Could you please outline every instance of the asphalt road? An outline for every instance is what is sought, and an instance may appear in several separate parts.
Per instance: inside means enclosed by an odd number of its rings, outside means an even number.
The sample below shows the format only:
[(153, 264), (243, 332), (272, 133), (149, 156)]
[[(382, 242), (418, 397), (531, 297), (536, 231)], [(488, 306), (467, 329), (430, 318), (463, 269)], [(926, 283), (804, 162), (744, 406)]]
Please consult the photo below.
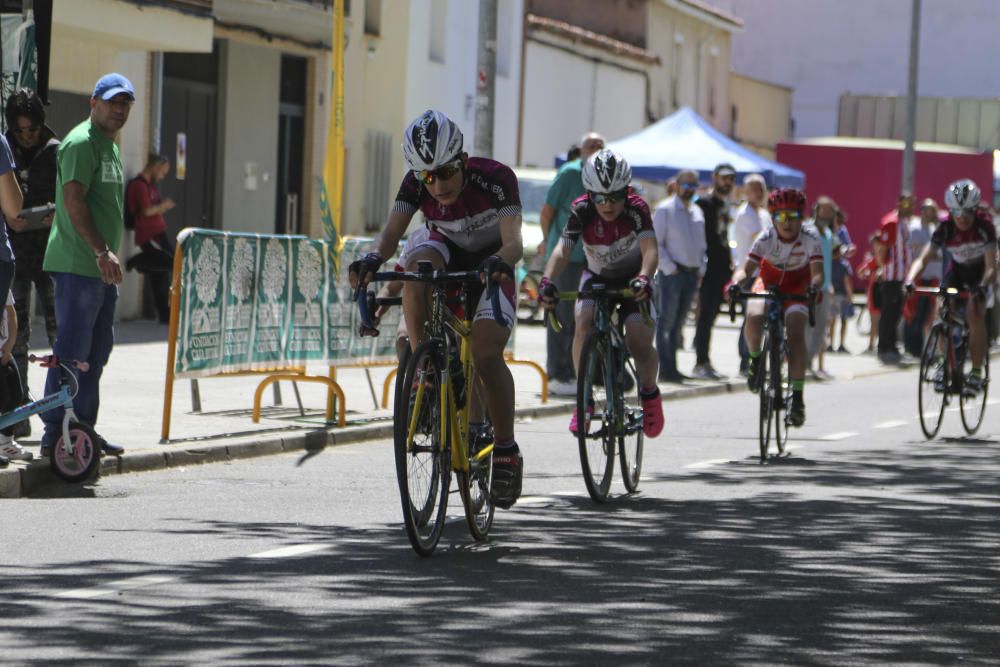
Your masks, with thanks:
[(742, 393), (668, 403), (666, 435), (647, 444), (641, 492), (630, 498), (616, 481), (615, 499), (596, 507), (586, 495), (566, 416), (519, 424), (518, 436), (526, 459), (525, 495), (514, 509), (498, 514), (489, 543), (473, 543), (454, 495), (450, 523), (436, 555), (426, 560), (414, 555), (403, 533), (389, 441), (343, 446), (304, 456), (290, 455), (103, 479), (90, 488), (52, 486), (28, 499), (2, 502), (0, 662), (264, 664), (798, 664), (997, 664), (1000, 660), (1000, 520), (998, 499), (1000, 408), (991, 404), (980, 437), (963, 440), (957, 412), (946, 415), (942, 439), (926, 444), (917, 424), (913, 371), (853, 381), (807, 386), (808, 424), (793, 434), (791, 456), (762, 467), (756, 460), (756, 398)]

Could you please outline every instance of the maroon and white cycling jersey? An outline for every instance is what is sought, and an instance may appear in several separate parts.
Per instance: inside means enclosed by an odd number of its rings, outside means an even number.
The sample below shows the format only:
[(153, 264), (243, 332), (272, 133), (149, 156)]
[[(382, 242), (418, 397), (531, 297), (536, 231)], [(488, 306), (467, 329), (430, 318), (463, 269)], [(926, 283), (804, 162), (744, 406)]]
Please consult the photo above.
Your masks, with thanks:
[(789, 241), (782, 238), (775, 227), (770, 227), (758, 235), (751, 246), (748, 257), (760, 265), (759, 279), (764, 287), (776, 287), (783, 293), (804, 293), (811, 281), (810, 262), (823, 260), (821, 244), (820, 239), (812, 229), (801, 228), (799, 234), (794, 240)]
[(625, 200), (625, 206), (620, 216), (613, 221), (606, 221), (600, 215), (586, 193), (572, 202), (570, 216), (562, 235), (562, 241), (567, 251), (572, 250), (578, 240), (583, 241), (588, 270), (593, 274), (608, 278), (635, 277), (642, 268), (642, 256), (639, 242), (645, 238), (655, 239), (649, 207), (641, 197), (630, 193)]
[(504, 164), (486, 158), (470, 158), (465, 173), (466, 183), (456, 202), (448, 206), (440, 205), (410, 171), (406, 174), (398, 191), (393, 211), (412, 215), (419, 209), (423, 214), (429, 227), (439, 232), (460, 248), (473, 252), (500, 246), (501, 238), (499, 222), (501, 218), (521, 214), (521, 207), (517, 180), (512, 170)]
[(984, 256), (987, 252), (997, 252), (997, 235), (991, 218), (986, 215), (977, 212), (974, 223), (968, 230), (960, 230), (951, 215), (945, 222), (938, 225), (931, 237), (930, 243), (937, 249), (946, 251), (951, 261), (965, 269), (977, 268), (983, 266)]

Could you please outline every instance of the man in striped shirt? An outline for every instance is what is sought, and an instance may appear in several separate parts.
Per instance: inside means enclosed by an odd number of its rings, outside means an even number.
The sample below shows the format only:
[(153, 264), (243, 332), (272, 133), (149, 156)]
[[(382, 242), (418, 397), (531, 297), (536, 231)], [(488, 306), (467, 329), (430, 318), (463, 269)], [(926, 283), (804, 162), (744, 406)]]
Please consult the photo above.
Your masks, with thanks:
[(878, 257), (880, 280), (877, 286), (881, 296), (881, 316), (879, 324), (878, 355), (881, 362), (885, 364), (898, 364), (902, 358), (897, 346), (897, 332), (902, 313), (903, 299), (903, 283), (906, 279), (910, 267), (909, 232), (914, 210), (914, 199), (912, 194), (904, 191), (899, 197), (897, 209), (883, 217), (880, 227), (880, 245)]

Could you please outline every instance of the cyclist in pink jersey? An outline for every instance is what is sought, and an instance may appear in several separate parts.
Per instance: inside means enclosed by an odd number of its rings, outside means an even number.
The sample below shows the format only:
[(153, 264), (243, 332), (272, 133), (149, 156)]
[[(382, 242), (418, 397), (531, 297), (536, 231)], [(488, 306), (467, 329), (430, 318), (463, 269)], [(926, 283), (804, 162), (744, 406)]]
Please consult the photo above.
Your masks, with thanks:
[[(806, 200), (802, 192), (794, 188), (772, 191), (767, 202), (774, 225), (760, 234), (752, 245), (745, 263), (733, 276), (730, 290), (730, 299), (738, 298), (741, 288), (753, 280), (753, 292), (762, 292), (775, 286), (781, 294), (795, 294), (815, 298), (820, 295), (824, 278), (822, 252), (819, 238), (813, 231), (802, 228)], [(793, 426), (801, 426), (805, 421), (805, 407), (803, 394), (807, 356), (805, 336), (808, 308), (803, 302), (784, 302), (785, 329), (788, 345), (788, 373), (793, 393), (787, 417), (788, 423)], [(750, 353), (748, 384), (752, 390), (756, 388), (762, 344), (765, 309), (765, 301), (748, 301), (744, 333)], [(754, 281), (758, 266), (761, 271)]]
[[(646, 322), (637, 303), (648, 301), (652, 295), (651, 275), (656, 271), (659, 259), (649, 208), (645, 201), (631, 191), (631, 168), (620, 155), (608, 149), (602, 149), (589, 158), (582, 171), (582, 178), (586, 193), (575, 200), (560, 242), (553, 251), (539, 285), (540, 300), (544, 308), (551, 310), (557, 305), (559, 292), (553, 280), (567, 266), (571, 252), (578, 241), (582, 241), (587, 264), (580, 281), (581, 290), (595, 278), (613, 287), (631, 287), (636, 293), (635, 302), (622, 302), (620, 313), (625, 319), (626, 343), (635, 362), (643, 410), (643, 432), (648, 437), (656, 437), (662, 432), (664, 420), (661, 396), (656, 382), (658, 361), (653, 345), (654, 328)], [(582, 348), (593, 327), (594, 305), (592, 300), (578, 300), (575, 312), (575, 331), (572, 351), (574, 363), (578, 370)], [(569, 426), (571, 432), (577, 433), (579, 416), (575, 410)]]
[[(510, 167), (486, 158), (471, 158), (463, 149), (463, 136), (458, 126), (440, 111), (427, 110), (407, 127), (401, 149), (408, 167), (387, 222), (375, 242), (374, 251), (349, 266), (352, 287), (364, 286), (395, 250), (413, 215), (420, 210), (430, 231), (429, 238), (407, 254), (406, 270), (415, 271), (419, 261), (429, 261), (437, 269), (458, 271), (479, 269), (486, 279), (499, 285), (499, 314), (485, 289), (475, 305), (471, 338), (472, 355), (480, 377), (490, 379), (482, 384), (494, 430), (495, 441), (491, 495), (496, 506), (509, 509), (520, 495), (524, 463), (514, 437), (514, 381), (502, 355), (515, 317), (514, 265), (522, 258), (521, 208), (516, 177)], [(408, 281), (403, 288), (403, 312), (412, 350), (425, 338), (429, 285)]]

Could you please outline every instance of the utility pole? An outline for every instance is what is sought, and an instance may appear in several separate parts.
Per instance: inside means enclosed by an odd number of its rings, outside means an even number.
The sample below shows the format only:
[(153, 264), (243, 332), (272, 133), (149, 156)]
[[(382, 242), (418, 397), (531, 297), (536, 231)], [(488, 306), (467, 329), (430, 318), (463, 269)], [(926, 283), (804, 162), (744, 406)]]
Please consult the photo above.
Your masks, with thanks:
[(474, 155), (481, 157), (493, 158), (493, 138), (495, 102), (497, 11), (497, 0), (480, 0), (478, 56)]
[(912, 8), (909, 59), (907, 97), (905, 145), (903, 159), (902, 184), (902, 190), (912, 193), (914, 189), (915, 155), (914, 147), (916, 128), (917, 96), (921, 0), (912, 0)]

